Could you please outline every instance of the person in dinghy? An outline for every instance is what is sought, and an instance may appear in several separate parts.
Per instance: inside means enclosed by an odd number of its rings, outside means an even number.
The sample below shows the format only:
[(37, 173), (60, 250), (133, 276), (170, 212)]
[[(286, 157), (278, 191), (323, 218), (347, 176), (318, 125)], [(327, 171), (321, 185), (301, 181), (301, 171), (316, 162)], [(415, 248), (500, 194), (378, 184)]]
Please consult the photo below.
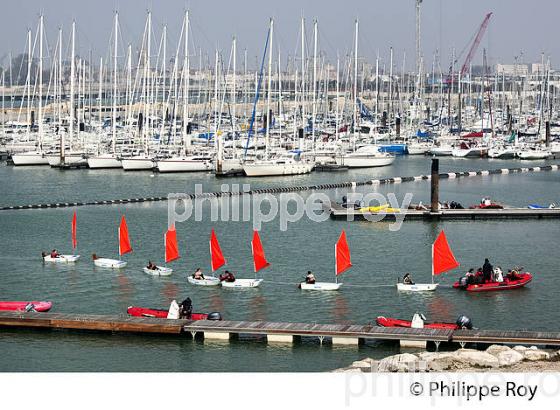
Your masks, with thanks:
[(146, 267), (147, 269), (152, 270), (157, 270), (157, 266), (151, 261), (149, 261), (147, 266)]
[(202, 272), (201, 268), (197, 268), (195, 272), (192, 274), (192, 278), (196, 280), (204, 280), (205, 278), (203, 273)]
[(316, 280), (315, 276), (314, 275), (311, 271), (308, 271), (306, 276), (305, 279), (305, 283), (308, 284), (315, 284)]
[(43, 259), (47, 256), (48, 256), (52, 259), (56, 259), (61, 257), (60, 256), (59, 252), (55, 249), (53, 249), (50, 253), (44, 252), (42, 252), (42, 255)]
[(225, 282), (231, 283), (235, 282), (236, 279), (234, 274), (228, 270), (226, 270), (224, 274), (219, 275), (219, 277), (220, 281)]
[(407, 285), (413, 285), (415, 284), (411, 277), (410, 273), (407, 272), (403, 277), (403, 283)]

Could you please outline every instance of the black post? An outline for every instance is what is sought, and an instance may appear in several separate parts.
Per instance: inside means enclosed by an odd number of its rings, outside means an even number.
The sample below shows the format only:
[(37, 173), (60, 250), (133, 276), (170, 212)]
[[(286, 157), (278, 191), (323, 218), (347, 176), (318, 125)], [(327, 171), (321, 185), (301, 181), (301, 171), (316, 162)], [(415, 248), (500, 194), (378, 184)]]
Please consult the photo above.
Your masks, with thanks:
[(387, 125), (387, 112), (385, 111), (383, 111), (382, 116), (382, 126), (384, 129)]
[(545, 123), (545, 144), (547, 148), (550, 147), (550, 140), (551, 136), (550, 129), (550, 123), (551, 122), (547, 121)]
[(401, 118), (399, 117), (397, 117), (395, 121), (396, 134), (397, 138), (399, 138), (401, 133)]
[(439, 210), (439, 158), (433, 158), (431, 168), (431, 212), (438, 212)]

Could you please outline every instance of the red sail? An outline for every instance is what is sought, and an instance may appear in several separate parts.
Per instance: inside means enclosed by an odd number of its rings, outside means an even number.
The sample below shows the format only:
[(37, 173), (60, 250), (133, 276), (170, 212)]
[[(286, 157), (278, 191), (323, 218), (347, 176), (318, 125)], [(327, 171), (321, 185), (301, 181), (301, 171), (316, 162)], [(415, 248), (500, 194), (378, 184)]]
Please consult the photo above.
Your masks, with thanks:
[(71, 226), (72, 238), (72, 245), (73, 249), (76, 249), (77, 247), (77, 217), (76, 212), (74, 212)]
[(460, 265), (455, 258), (451, 250), (449, 245), (445, 234), (443, 230), (442, 230), (433, 245), (432, 251), (433, 269), (433, 275), (437, 275), (459, 267)]
[(252, 247), (252, 251), (254, 264), (254, 268), (255, 272), (257, 272), (262, 269), (266, 268), (271, 265), (266, 259), (263, 247), (259, 236), (258, 231), (255, 230), (253, 234), (253, 238), (251, 243)]
[(224, 265), (225, 265), (226, 261), (221, 250), (220, 246), (215, 233), (214, 229), (212, 229), (211, 234), (210, 243), (211, 265), (212, 271), (215, 271)]
[(119, 232), (119, 255), (123, 255), (127, 253), (132, 252), (132, 250), (128, 233), (128, 229), (126, 221), (124, 216), (122, 216), (118, 232)]
[(341, 234), (336, 244), (335, 248), (336, 270), (336, 276), (341, 274), (352, 266), (349, 246), (346, 239), (346, 235), (344, 230), (342, 230)]
[(179, 255), (177, 239), (175, 227), (169, 228), (165, 234), (165, 262), (168, 263), (179, 258)]

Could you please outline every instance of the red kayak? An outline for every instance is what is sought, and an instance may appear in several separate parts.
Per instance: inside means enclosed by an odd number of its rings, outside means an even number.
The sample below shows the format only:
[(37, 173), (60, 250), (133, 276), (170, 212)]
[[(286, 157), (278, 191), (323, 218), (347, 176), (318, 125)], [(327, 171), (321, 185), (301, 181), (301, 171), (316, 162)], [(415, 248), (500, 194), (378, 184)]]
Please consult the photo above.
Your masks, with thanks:
[[(376, 322), (378, 326), (387, 327), (395, 327), (410, 328), (412, 323), (411, 321), (404, 320), (392, 318), (387, 318), (382, 316), (376, 317)], [(451, 329), (455, 330), (460, 328), (457, 324), (451, 323), (424, 323), (424, 328), (435, 329)]]
[(44, 301), (0, 301), (0, 311), (27, 311), (46, 312), (50, 310), (52, 306), (52, 302)]
[(532, 281), (533, 276), (531, 273), (525, 272), (525, 273), (516, 274), (516, 278), (512, 280), (507, 277), (505, 277), (503, 282), (490, 282), (479, 284), (470, 284), (466, 286), (461, 285), (460, 282), (454, 282), (453, 287), (457, 289), (462, 289), (471, 292), (496, 291), (507, 290), (519, 288), (524, 286)]
[[(167, 318), (168, 310), (160, 309), (143, 308), (143, 307), (130, 306), (127, 310), (127, 313), (131, 316), (139, 317), (162, 318)], [(191, 320), (222, 320), (220, 312), (213, 312), (208, 314), (202, 313), (192, 313)]]

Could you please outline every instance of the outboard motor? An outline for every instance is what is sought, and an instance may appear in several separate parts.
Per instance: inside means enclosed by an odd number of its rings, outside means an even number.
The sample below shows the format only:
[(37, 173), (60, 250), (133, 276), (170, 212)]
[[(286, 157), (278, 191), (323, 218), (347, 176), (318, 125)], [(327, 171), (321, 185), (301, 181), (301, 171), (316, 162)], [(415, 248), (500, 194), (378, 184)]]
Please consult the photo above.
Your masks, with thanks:
[(464, 315), (462, 315), (457, 318), (456, 325), (461, 329), (466, 329), (470, 330), (473, 328), (471, 319)]
[(214, 320), (218, 321), (222, 320), (222, 317), (220, 312), (210, 312), (208, 315), (206, 320)]

